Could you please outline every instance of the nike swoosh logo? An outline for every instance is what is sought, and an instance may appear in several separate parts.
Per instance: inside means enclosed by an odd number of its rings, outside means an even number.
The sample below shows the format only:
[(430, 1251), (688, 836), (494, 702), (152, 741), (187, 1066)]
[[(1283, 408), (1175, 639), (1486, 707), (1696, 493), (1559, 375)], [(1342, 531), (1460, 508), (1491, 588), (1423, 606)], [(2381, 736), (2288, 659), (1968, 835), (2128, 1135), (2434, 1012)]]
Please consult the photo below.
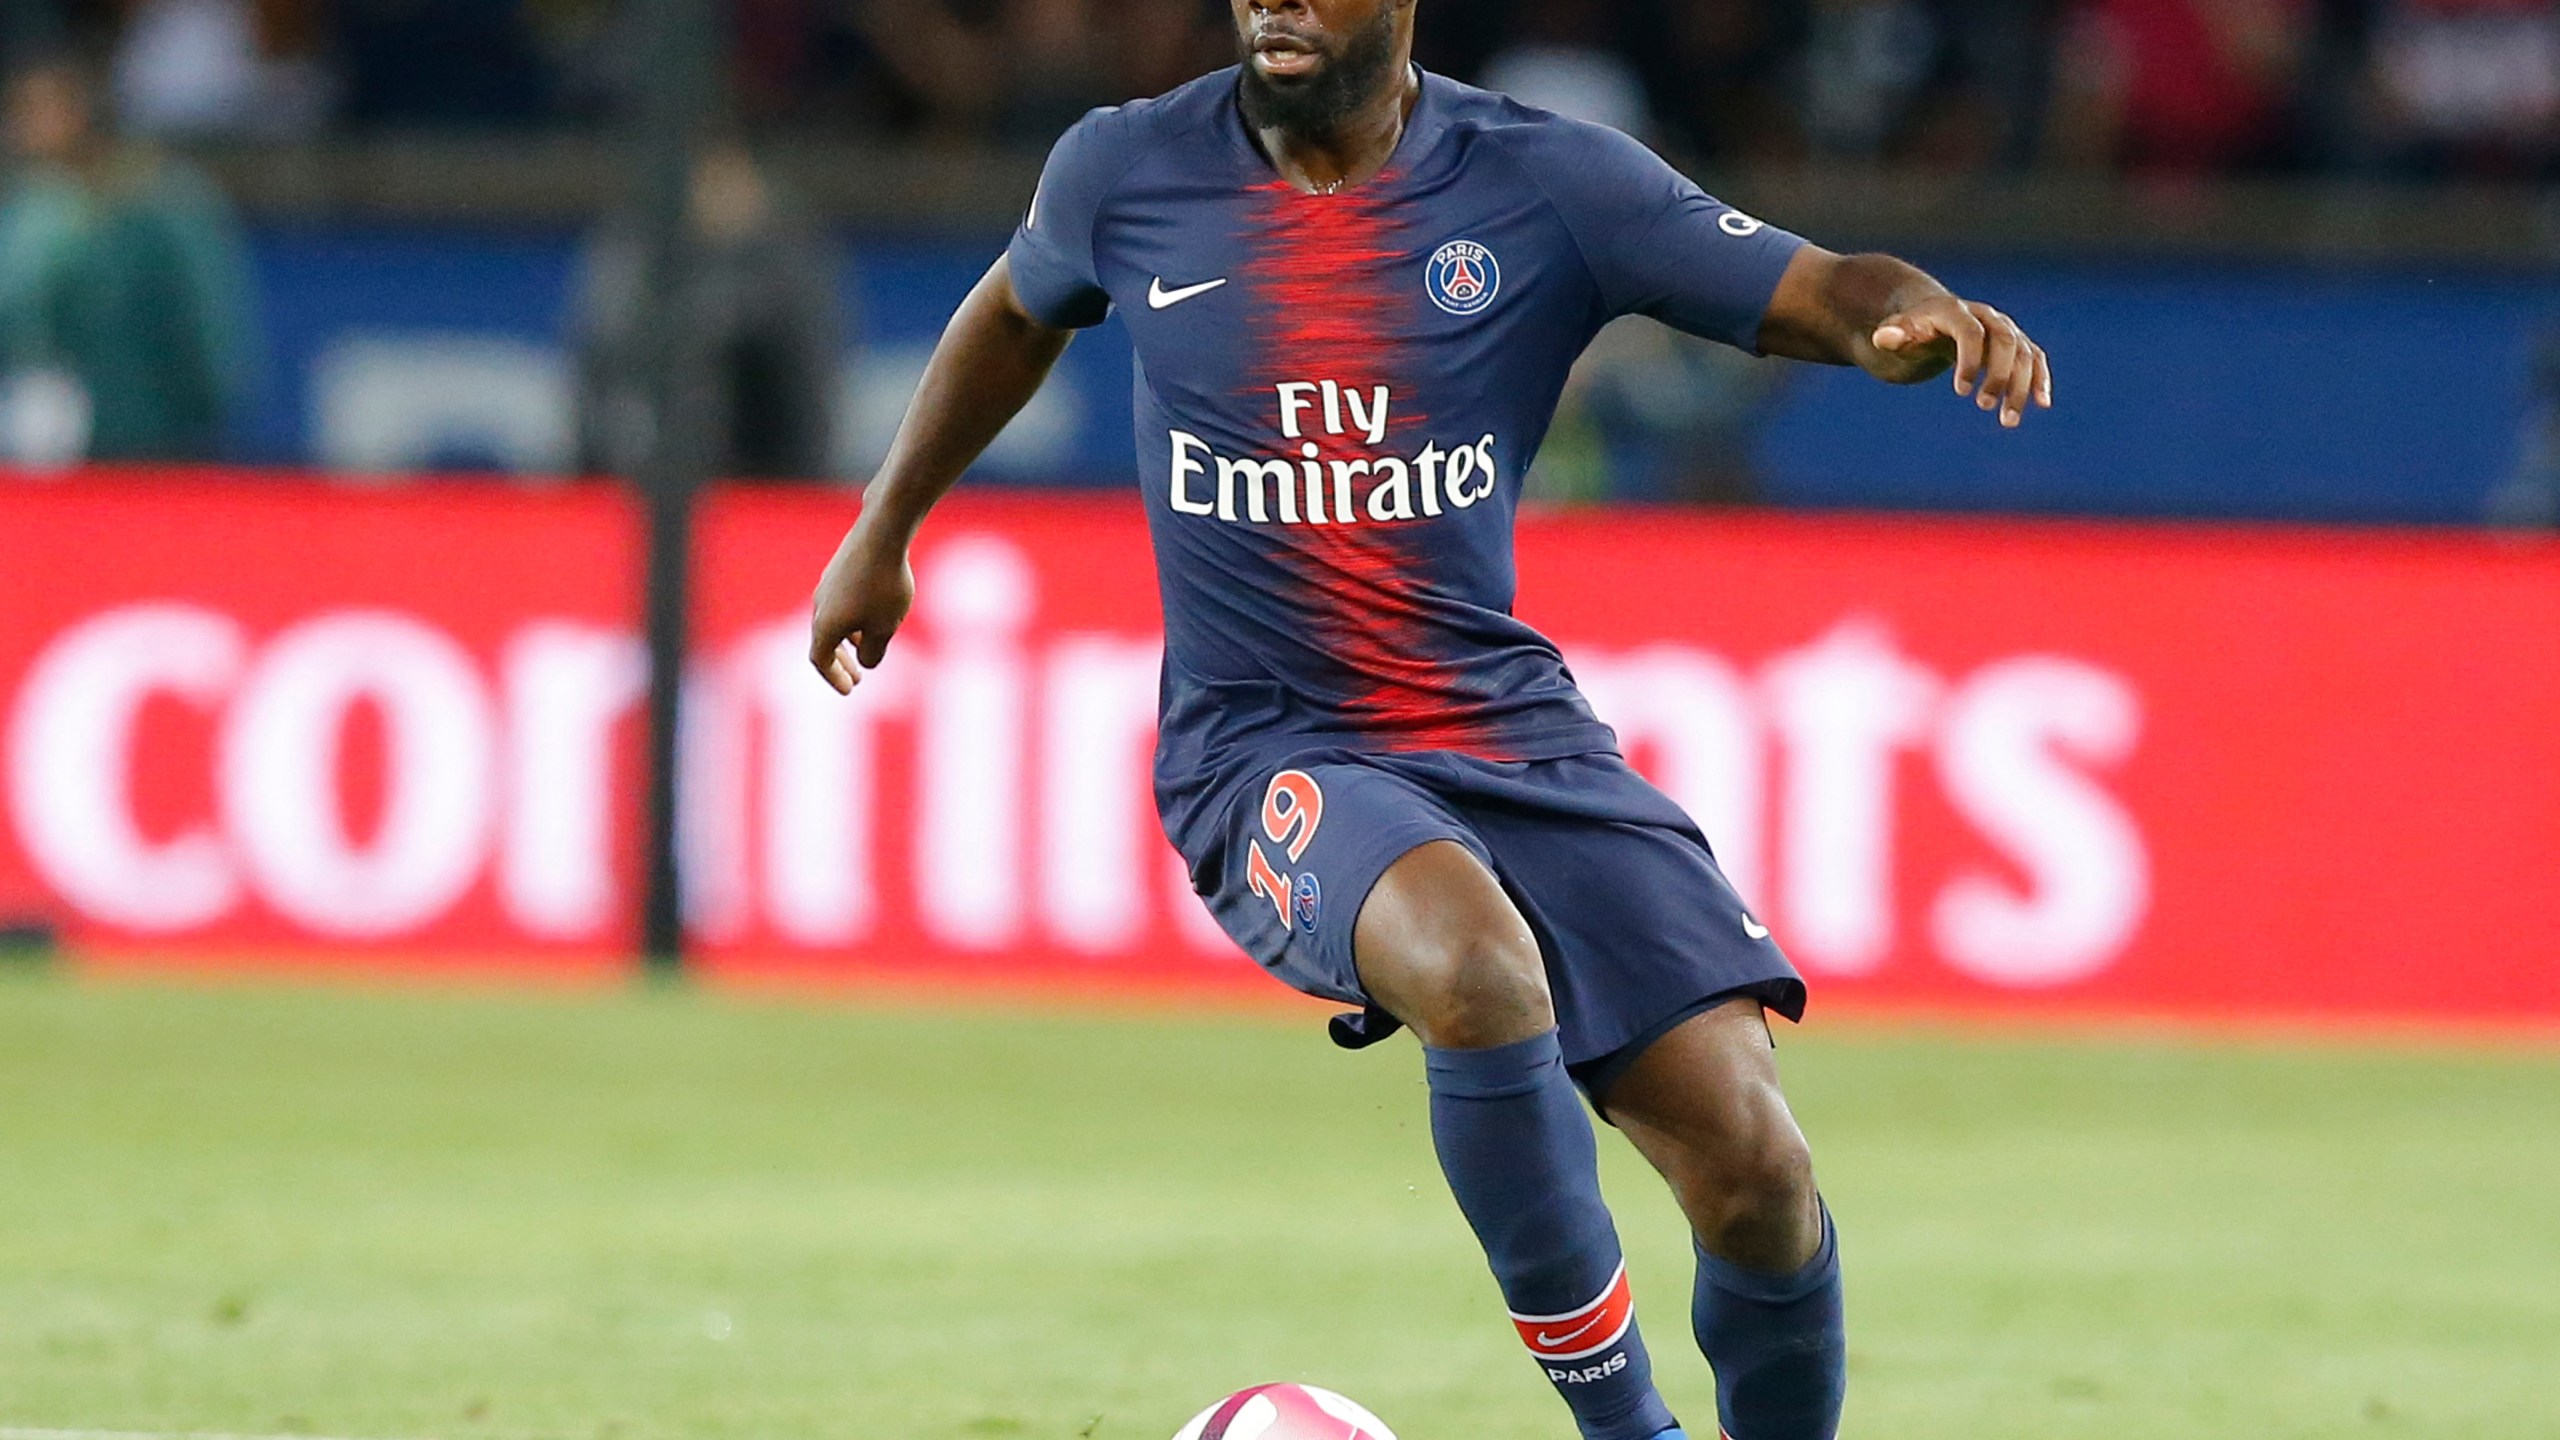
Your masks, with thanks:
[(1755, 940), (1765, 940), (1771, 937), (1772, 932), (1746, 912), (1743, 918), (1743, 929), (1749, 938)]
[(1605, 1311), (1576, 1329), (1561, 1335), (1552, 1335), (1541, 1329), (1536, 1336), (1536, 1345), (1546, 1348), (1560, 1348), (1588, 1333), (1608, 1317)]
[(1161, 277), (1155, 277), (1149, 290), (1148, 301), (1151, 308), (1160, 311), (1222, 287), (1229, 283), (1226, 277), (1167, 291)]

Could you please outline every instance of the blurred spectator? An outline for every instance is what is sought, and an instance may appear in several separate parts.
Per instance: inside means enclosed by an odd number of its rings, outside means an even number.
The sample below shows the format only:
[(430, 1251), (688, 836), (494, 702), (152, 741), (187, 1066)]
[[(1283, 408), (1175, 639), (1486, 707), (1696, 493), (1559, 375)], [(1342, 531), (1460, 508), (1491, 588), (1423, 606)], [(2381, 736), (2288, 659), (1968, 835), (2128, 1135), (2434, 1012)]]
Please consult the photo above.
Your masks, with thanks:
[(0, 373), (11, 377), (11, 433), (48, 459), (203, 460), (218, 456), (250, 370), (248, 270), (229, 207), (198, 173), (149, 151), (119, 144), (100, 127), (92, 78), (76, 63), (49, 59), (21, 69), (6, 84), (6, 131), (17, 171), (0, 206)]
[(1110, 0), (1101, 8), (1110, 18), (1115, 71), (1115, 100), (1160, 93), (1236, 60), (1234, 33), (1224, 4), (1194, 0)]
[(2283, 157), (2290, 136), (2297, 91), (2310, 57), (2313, 13), (2308, 0), (2083, 0), (2072, 16), (2062, 55), (2053, 131), (2056, 157), (2072, 163), (2185, 173), (2272, 164)]
[(113, 68), (118, 119), (128, 133), (176, 138), (238, 134), (284, 137), (310, 134), (325, 121), (331, 100), (329, 77), (317, 53), (318, 21), (308, 0), (138, 0), (131, 7)]
[(343, 68), (344, 118), (356, 126), (391, 128), (423, 126), (474, 128), (521, 126), (550, 114), (555, 98), (553, 66), (540, 45), (541, 34), (528, 0), (331, 0), (336, 53)]
[[(2316, 162), (2377, 164), (2420, 174), (2537, 175), (2560, 169), (2560, 0), (1436, 0), (1419, 35), (1424, 65), (1641, 135), (1690, 160), (1752, 163), (1836, 156), (1958, 171), (2029, 164), (2039, 153), (2077, 165), (2192, 174)], [(593, 119), (644, 87), (634, 0), (0, 0), (0, 52), (93, 39), (113, 47), (119, 117), (132, 134), (173, 137), (301, 135), (331, 121), (359, 128), (515, 127)], [(1086, 108), (1161, 92), (1234, 58), (1227, 0), (712, 0), (723, 15), (741, 113), (755, 121), (1033, 147), (1044, 145)]]
[(1019, 142), (1045, 144), (1088, 109), (1162, 92), (1234, 59), (1227, 23), (1199, 0), (870, 0), (861, 6), (858, 39), (904, 102), (896, 107), (906, 125), (937, 135), (996, 134)]
[(1801, 10), (1772, 0), (1725, 0), (1721, 3), (1673, 3), (1665, 8), (1657, 41), (1647, 47), (1647, 80), (1654, 97), (1654, 111), (1676, 134), (1682, 147), (1704, 158), (1757, 160), (1793, 156), (1802, 146), (1786, 84), (1792, 57), (1799, 52), (1803, 31)]
[(891, 78), (910, 95), (926, 129), (945, 136), (990, 128), (998, 110), (1003, 78), (995, 61), (995, 38), (989, 27), (994, 16), (949, 0), (872, 0), (861, 7), (861, 36), (884, 63)]
[(731, 18), (731, 86), (746, 117), (767, 122), (793, 113), (799, 94), (811, 86), (824, 28), (811, 0), (735, 0)]
[(2377, 136), (2387, 157), (2428, 170), (2494, 172), (2544, 169), (2560, 149), (2560, 0), (2384, 0), (2372, 28), (2371, 48)]
[(989, 58), (1000, 74), (1002, 98), (997, 108), (1001, 132), (1035, 142), (1056, 135), (1093, 107), (1132, 98), (1115, 84), (1114, 42), (1118, 37), (1104, 24), (1103, 7), (1085, 0), (1012, 0), (996, 12)]
[(1931, 9), (1917, 0), (1815, 0), (1802, 64), (1803, 123), (1809, 139), (1825, 152), (1881, 159), (1890, 145), (1903, 135), (1939, 73), (1947, 38)]
[[(820, 479), (829, 473), (839, 379), (838, 302), (830, 254), (783, 208), (747, 147), (727, 140), (705, 148), (694, 164), (686, 217), (689, 278), (673, 302), (679, 351), (669, 360), (684, 383), (700, 385), (698, 410), (715, 438), (710, 448), (717, 473), (742, 478)], [(642, 216), (626, 215), (609, 223), (590, 244), (573, 320), (577, 367), (580, 467), (589, 473), (630, 474), (652, 449), (650, 387), (657, 361), (642, 330), (646, 255)]]
[(2560, 530), (2560, 328), (2552, 328), (2541, 335), (2533, 363), (2532, 384), (2516, 475), (2490, 497), (2487, 518), (2493, 523), (2510, 527), (2543, 530)]
[(0, 7), (0, 75), (13, 73), (38, 55), (61, 44), (63, 39), (61, 17), (55, 8), (43, 0), (26, 0)]
[(1644, 137), (1654, 130), (1642, 81), (1627, 55), (1624, 37), (1617, 33), (1613, 9), (1601, 0), (1543, 0), (1524, 14), (1509, 45), (1490, 58), (1481, 77), (1484, 84), (1534, 106)]
[(2022, 163), (2033, 157), (2049, 99), (2060, 6), (2052, 0), (1943, 0), (1939, 8), (1946, 49), (1943, 82), (1927, 103), (1921, 129), (1909, 148), (1916, 157), (1944, 169)]
[(1761, 497), (1752, 454), (1758, 429), (1793, 374), (1789, 366), (1753, 357), (1658, 325), (1623, 321), (1606, 326), (1574, 367), (1561, 400), (1556, 419), (1527, 479), (1527, 494), (1542, 502), (1564, 504), (1622, 502), (1746, 503)]

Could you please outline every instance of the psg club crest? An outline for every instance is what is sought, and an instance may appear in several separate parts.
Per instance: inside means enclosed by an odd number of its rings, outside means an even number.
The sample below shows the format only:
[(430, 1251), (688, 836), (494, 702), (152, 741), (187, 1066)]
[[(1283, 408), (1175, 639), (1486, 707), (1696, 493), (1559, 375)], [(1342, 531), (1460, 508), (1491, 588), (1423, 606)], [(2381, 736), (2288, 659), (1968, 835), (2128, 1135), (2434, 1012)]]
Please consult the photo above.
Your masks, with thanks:
[(1500, 290), (1500, 268), (1492, 251), (1477, 242), (1462, 240), (1445, 244), (1432, 257), (1426, 270), (1426, 287), (1434, 303), (1445, 312), (1464, 317), (1480, 313), (1492, 304)]

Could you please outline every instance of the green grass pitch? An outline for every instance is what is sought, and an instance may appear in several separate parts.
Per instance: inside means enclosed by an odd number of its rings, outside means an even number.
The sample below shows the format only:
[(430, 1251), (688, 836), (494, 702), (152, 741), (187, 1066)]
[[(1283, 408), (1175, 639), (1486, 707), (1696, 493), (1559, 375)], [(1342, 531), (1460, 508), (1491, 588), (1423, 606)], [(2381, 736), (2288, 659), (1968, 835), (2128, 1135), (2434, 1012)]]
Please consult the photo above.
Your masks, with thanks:
[[(0, 982), (0, 1426), (321, 1434), (412, 1440), (979, 1440), (1006, 1436), (1154, 1440), (1231, 1387), (1304, 1378), (1362, 1398), (1410, 1440), (1569, 1440), (1570, 1426), (1517, 1344), (1431, 1159), (1410, 1042), (1355, 1057), (1332, 1052), (1309, 1017), (1013, 1013), (656, 993), (560, 995), (91, 983), (37, 977)], [(2560, 1436), (2560, 1054), (1968, 1035), (1832, 1026), (1784, 1039), (1783, 1063), (1843, 1224), (1854, 1332), (1852, 1440), (2062, 1440)], [(1686, 1251), (1675, 1211), (1624, 1145), (1609, 1144), (1609, 1176), (1666, 1391), (1694, 1426), (1711, 1424), (1709, 1377), (1685, 1336)]]

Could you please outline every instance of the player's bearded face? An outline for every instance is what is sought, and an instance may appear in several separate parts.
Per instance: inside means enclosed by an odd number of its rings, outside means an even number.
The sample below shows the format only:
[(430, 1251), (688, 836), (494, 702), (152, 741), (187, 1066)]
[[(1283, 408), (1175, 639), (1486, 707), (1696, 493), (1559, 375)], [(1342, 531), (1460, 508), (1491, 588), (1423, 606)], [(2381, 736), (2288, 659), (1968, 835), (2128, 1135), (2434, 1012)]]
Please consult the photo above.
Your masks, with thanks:
[(1322, 138), (1335, 134), (1390, 78), (1395, 67), (1397, 6), (1383, 3), (1365, 24), (1343, 35), (1266, 11), (1249, 11), (1240, 18), (1239, 39), (1243, 62), (1241, 100), (1247, 120), (1258, 128), (1275, 128), (1301, 137)]

